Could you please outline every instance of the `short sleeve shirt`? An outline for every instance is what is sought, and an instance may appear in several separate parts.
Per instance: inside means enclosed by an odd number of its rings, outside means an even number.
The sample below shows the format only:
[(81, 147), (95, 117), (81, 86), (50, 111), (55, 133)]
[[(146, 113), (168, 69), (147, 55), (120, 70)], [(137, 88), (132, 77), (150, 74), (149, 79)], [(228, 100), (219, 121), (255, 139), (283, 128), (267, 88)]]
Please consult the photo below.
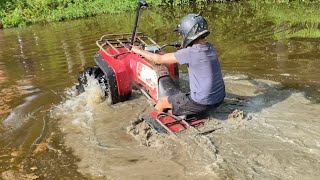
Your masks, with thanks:
[(206, 42), (201, 44), (195, 44), (191, 46), (179, 50), (174, 54), (179, 64), (188, 64), (188, 70), (190, 86), (190, 95), (192, 99), (196, 102), (200, 104), (207, 105), (211, 105), (222, 102), (225, 96), (225, 87), (220, 65), (217, 55), (216, 51), (211, 43)]

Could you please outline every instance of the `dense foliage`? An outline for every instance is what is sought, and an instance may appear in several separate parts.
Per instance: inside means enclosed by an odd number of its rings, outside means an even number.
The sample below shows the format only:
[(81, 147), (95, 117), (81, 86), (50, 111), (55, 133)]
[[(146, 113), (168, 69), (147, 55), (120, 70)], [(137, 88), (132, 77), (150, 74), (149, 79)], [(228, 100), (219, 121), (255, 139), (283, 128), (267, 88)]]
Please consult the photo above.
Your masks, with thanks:
[(129, 0), (114, 1), (110, 0), (9, 0), (5, 1), (0, 1), (0, 18), (5, 26), (6, 27), (20, 26), (31, 23), (36, 22), (41, 22), (60, 21), (66, 19), (73, 19), (83, 17), (92, 16), (97, 14), (106, 13), (111, 13), (116, 12), (120, 10), (127, 10), (133, 8), (135, 3), (133, 1)]
[[(62, 21), (68, 19), (73, 19), (92, 16), (105, 13), (117, 13), (135, 9), (138, 0), (0, 0), (0, 24), (3, 23), (4, 27), (11, 27), (22, 26), (37, 22), (45, 22)], [(303, 22), (307, 22), (309, 27), (311, 24), (314, 28), (318, 28), (319, 21), (318, 19), (319, 15), (318, 7), (313, 4), (319, 4), (318, 0), (259, 0), (261, 1), (253, 0), (246, 1), (244, 0), (235, 0), (233, 1), (247, 2), (251, 3), (253, 8), (257, 9), (258, 15), (260, 12), (262, 16), (272, 16), (276, 21)], [(207, 2), (225, 2), (233, 0), (147, 0), (148, 3), (154, 5), (174, 5), (188, 3)], [(294, 11), (287, 11), (287, 9), (291, 9)], [(315, 14), (311, 16), (310, 14)]]
[[(24, 25), (36, 22), (42, 22), (61, 21), (67, 19), (73, 19), (97, 15), (97, 14), (122, 12), (127, 10), (131, 10), (135, 8), (138, 0), (0, 0), (0, 19), (3, 23), (5, 27), (23, 26)], [(175, 2), (171, 0), (148, 0), (147, 2), (155, 5), (171, 3), (172, 4)], [(178, 3), (193, 2), (197, 2), (202, 0), (179, 0)]]

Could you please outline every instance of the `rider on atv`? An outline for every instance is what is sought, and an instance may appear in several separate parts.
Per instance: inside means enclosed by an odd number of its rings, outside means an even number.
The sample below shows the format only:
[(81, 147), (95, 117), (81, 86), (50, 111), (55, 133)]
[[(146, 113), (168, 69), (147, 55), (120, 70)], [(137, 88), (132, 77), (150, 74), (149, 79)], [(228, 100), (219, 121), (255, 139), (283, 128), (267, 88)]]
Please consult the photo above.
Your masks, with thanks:
[(225, 87), (220, 65), (216, 51), (212, 44), (206, 41), (205, 39), (209, 34), (207, 22), (200, 14), (189, 14), (181, 19), (175, 30), (183, 37), (182, 46), (183, 48), (173, 53), (159, 54), (149, 52), (141, 49), (136, 46), (132, 46), (132, 51), (143, 56), (148, 60), (160, 64), (170, 64), (172, 63), (187, 64), (189, 77), (190, 93), (179, 93), (172, 95), (160, 97), (155, 107), (158, 112), (164, 112), (171, 108), (173, 115), (192, 115), (199, 114), (209, 109), (217, 107), (223, 102), (225, 95)]

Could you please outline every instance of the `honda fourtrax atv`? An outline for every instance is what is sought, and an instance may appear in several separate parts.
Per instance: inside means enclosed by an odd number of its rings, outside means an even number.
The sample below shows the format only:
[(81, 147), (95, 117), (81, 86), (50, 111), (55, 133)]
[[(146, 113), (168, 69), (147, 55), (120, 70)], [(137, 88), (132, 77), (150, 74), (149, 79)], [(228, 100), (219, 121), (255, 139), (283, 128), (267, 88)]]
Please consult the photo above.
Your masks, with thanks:
[[(84, 71), (80, 72), (79, 83), (76, 87), (79, 93), (84, 92), (84, 88), (87, 84), (87, 75), (92, 76), (98, 80), (99, 84), (104, 91), (106, 100), (109, 105), (128, 100), (132, 92), (133, 87), (138, 89), (149, 99), (155, 102), (162, 96), (168, 96), (179, 92), (178, 86), (179, 82), (179, 74), (177, 64), (173, 64), (161, 65), (152, 63), (139, 55), (131, 51), (131, 47), (134, 45), (139, 46), (150, 52), (155, 53), (163, 54), (162, 48), (169, 46), (180, 47), (179, 43), (166, 44), (161, 46), (149, 37), (137, 32), (136, 31), (139, 20), (141, 9), (147, 6), (146, 2), (143, 0), (139, 0), (134, 27), (132, 33), (116, 34), (107, 34), (102, 36), (96, 43), (100, 49), (94, 57), (96, 66), (92, 67), (87, 67)], [(143, 116), (143, 118), (150, 126), (152, 128), (161, 133), (169, 133), (173, 134), (181, 131), (187, 129), (190, 125), (194, 126), (203, 123), (203, 120), (191, 119), (186, 119), (175, 116), (170, 113), (165, 113), (149, 112), (148, 116)]]

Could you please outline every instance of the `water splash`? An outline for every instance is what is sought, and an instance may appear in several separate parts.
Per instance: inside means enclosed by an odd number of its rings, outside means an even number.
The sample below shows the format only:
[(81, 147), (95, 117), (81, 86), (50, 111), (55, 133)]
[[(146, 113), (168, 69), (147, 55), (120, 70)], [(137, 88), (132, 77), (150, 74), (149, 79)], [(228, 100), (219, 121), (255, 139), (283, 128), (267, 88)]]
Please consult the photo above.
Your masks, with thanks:
[(57, 119), (67, 118), (72, 120), (72, 124), (76, 125), (76, 126), (89, 128), (94, 118), (93, 116), (93, 112), (96, 106), (104, 101), (104, 96), (105, 96), (104, 92), (99, 85), (98, 80), (91, 76), (87, 75), (87, 85), (84, 86), (86, 92), (78, 94), (77, 90), (73, 87), (71, 88), (67, 88), (64, 93), (65, 97), (65, 101), (55, 106), (51, 110), (51, 117)]

